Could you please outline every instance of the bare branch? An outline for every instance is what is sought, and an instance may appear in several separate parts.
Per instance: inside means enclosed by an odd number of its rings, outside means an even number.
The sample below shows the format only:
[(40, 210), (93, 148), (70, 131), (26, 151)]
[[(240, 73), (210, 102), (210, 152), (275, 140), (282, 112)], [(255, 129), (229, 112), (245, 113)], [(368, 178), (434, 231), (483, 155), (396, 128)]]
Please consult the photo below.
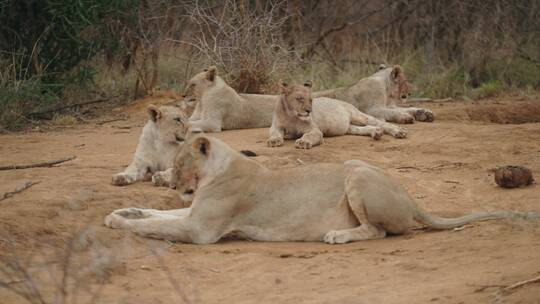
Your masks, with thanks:
[(16, 165), (0, 166), (0, 170), (5, 170), (24, 169), (40, 167), (51, 167), (58, 164), (65, 162), (70, 161), (76, 158), (76, 156), (70, 156), (59, 159), (45, 162), (34, 163), (32, 164), (19, 165)]
[(2, 197), (0, 197), (0, 201), (4, 200), (11, 197), (16, 194), (22, 192), (27, 189), (28, 189), (34, 185), (39, 184), (41, 181), (34, 182), (30, 181), (26, 181), (25, 184), (17, 188), (13, 191), (4, 193)]

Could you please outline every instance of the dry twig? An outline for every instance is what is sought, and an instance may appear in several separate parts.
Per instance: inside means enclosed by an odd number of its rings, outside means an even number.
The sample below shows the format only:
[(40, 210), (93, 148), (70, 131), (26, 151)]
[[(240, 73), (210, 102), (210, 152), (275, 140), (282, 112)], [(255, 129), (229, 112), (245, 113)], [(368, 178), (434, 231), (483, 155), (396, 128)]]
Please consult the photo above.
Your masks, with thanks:
[(51, 161), (37, 163), (22, 165), (14, 165), (0, 166), (0, 170), (6, 170), (23, 169), (41, 167), (51, 167), (58, 164), (72, 160), (76, 158), (76, 156), (69, 156), (64, 158)]
[(102, 125), (113, 122), (120, 121), (125, 121), (128, 119), (125, 117), (119, 117), (121, 118), (110, 119), (97, 122), (96, 121), (96, 125)]
[(430, 103), (435, 102), (447, 102), (454, 101), (454, 99), (450, 98), (437, 99), (427, 98), (408, 98), (407, 100), (408, 104), (410, 102), (426, 102)]
[(525, 285), (533, 283), (540, 282), (540, 276), (538, 276), (527, 280), (521, 281), (511, 285), (504, 288), (503, 291), (508, 292), (521, 287)]
[(28, 189), (34, 185), (39, 184), (41, 181), (34, 182), (30, 181), (26, 181), (25, 184), (19, 187), (18, 187), (13, 191), (4, 193), (2, 197), (0, 197), (0, 201), (4, 200), (11, 197), (16, 194), (22, 192), (27, 189)]

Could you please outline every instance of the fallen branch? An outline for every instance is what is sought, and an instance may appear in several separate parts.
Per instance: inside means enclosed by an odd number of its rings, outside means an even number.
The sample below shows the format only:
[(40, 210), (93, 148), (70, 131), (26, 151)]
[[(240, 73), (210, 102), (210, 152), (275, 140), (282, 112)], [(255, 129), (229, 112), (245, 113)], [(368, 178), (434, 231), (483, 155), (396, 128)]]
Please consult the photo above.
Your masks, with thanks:
[(0, 166), (0, 170), (6, 170), (23, 169), (41, 167), (51, 167), (58, 164), (72, 160), (76, 158), (76, 156), (70, 156), (60, 159), (46, 162), (36, 163), (24, 165), (16, 165)]
[(406, 169), (410, 169), (421, 170), (420, 168), (413, 166), (402, 166), (394, 168), (400, 170)]
[(124, 117), (120, 117), (122, 118), (118, 118), (106, 120), (100, 121), (95, 124), (100, 125), (102, 125), (113, 122), (120, 121), (125, 121), (128, 119)]
[(63, 110), (82, 106), (99, 103), (107, 101), (118, 96), (112, 96), (110, 97), (100, 98), (80, 103), (69, 105), (62, 106), (55, 108), (47, 110), (37, 112), (33, 112), (26, 115), (28, 117), (37, 117), (56, 112)]
[(444, 102), (455, 101), (451, 98), (436, 99), (428, 98), (409, 98), (408, 97), (407, 102), (425, 102), (429, 103), (436, 102)]
[(508, 292), (525, 285), (533, 283), (540, 282), (540, 276), (537, 276), (537, 277), (522, 281), (516, 283), (511, 285), (504, 288), (503, 287), (503, 291)]
[(2, 197), (0, 197), (0, 201), (4, 200), (13, 196), (18, 193), (22, 192), (27, 189), (28, 189), (34, 185), (39, 184), (41, 181), (34, 182), (30, 181), (26, 181), (25, 184), (19, 187), (18, 187), (13, 191), (4, 193)]

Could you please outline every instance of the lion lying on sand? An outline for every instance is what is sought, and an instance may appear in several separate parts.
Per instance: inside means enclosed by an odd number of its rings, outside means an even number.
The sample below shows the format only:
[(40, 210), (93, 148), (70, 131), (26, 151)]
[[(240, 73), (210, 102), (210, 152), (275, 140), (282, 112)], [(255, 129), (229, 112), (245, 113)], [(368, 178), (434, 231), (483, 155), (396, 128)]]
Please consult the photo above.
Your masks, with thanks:
[(531, 212), (491, 212), (473, 213), (457, 218), (442, 218), (431, 215), (419, 207), (401, 186), (393, 180), (381, 169), (361, 161), (352, 160), (341, 164), (317, 164), (271, 171), (257, 162), (243, 156), (218, 139), (200, 135), (192, 137), (184, 144), (176, 158), (173, 180), (180, 195), (184, 201), (193, 201), (190, 208), (164, 211), (148, 209), (127, 208), (114, 211), (105, 218), (105, 225), (111, 228), (126, 228), (142, 236), (199, 244), (210, 244), (231, 233), (247, 239), (259, 241), (324, 241), (331, 244), (383, 238), (387, 233), (402, 234), (416, 221), (436, 229), (451, 229), (474, 221), (512, 217), (531, 219), (540, 219), (540, 214)]
[(297, 139), (295, 143), (296, 148), (307, 149), (322, 143), (323, 137), (336, 136), (348, 134), (370, 136), (374, 139), (378, 139), (385, 133), (390, 134), (398, 138), (406, 138), (406, 130), (397, 126), (382, 121), (361, 112), (352, 105), (341, 101), (324, 97), (313, 100), (311, 96), (311, 82), (306, 82), (303, 86), (295, 85), (289, 86), (283, 83), (281, 88), (282, 94), (276, 104), (269, 138), (267, 144), (272, 147), (282, 146), (285, 138)]
[(183, 96), (187, 106), (195, 104), (190, 120), (193, 129), (205, 132), (219, 132), (223, 130), (267, 127), (271, 126), (273, 110), (275, 102), (275, 97), (268, 98), (263, 95), (259, 96), (255, 96), (248, 101), (227, 84), (222, 78), (217, 75), (217, 68), (212, 66), (191, 78), (188, 83)]
[(404, 107), (397, 107), (396, 102), (400, 101), (405, 102), (409, 95), (409, 88), (402, 68), (398, 64), (392, 67), (388, 67), (381, 65), (376, 73), (357, 82), (356, 84), (346, 88), (340, 88), (314, 93), (313, 97), (321, 97), (325, 96), (345, 101), (352, 104), (361, 111), (368, 114), (383, 120), (402, 124), (413, 123), (414, 120), (427, 122), (431, 122), (435, 119), (432, 111), (424, 108)]
[(112, 181), (112, 185), (122, 186), (131, 184), (137, 181), (147, 179), (151, 173), (152, 182), (158, 186), (167, 186), (170, 182), (174, 158), (179, 149), (179, 147), (186, 139), (189, 128), (189, 121), (178, 107), (170, 106), (162, 106), (158, 108), (154, 105), (150, 105), (148, 108), (149, 119), (143, 128), (132, 162), (124, 171), (113, 176)]

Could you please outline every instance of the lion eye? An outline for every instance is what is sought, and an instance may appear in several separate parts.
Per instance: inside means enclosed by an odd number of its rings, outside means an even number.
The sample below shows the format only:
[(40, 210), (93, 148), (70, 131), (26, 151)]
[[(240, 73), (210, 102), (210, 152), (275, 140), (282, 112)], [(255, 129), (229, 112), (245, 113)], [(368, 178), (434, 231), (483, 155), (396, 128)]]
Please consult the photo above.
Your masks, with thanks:
[(177, 122), (182, 123), (182, 121), (180, 117), (176, 117), (173, 119)]

